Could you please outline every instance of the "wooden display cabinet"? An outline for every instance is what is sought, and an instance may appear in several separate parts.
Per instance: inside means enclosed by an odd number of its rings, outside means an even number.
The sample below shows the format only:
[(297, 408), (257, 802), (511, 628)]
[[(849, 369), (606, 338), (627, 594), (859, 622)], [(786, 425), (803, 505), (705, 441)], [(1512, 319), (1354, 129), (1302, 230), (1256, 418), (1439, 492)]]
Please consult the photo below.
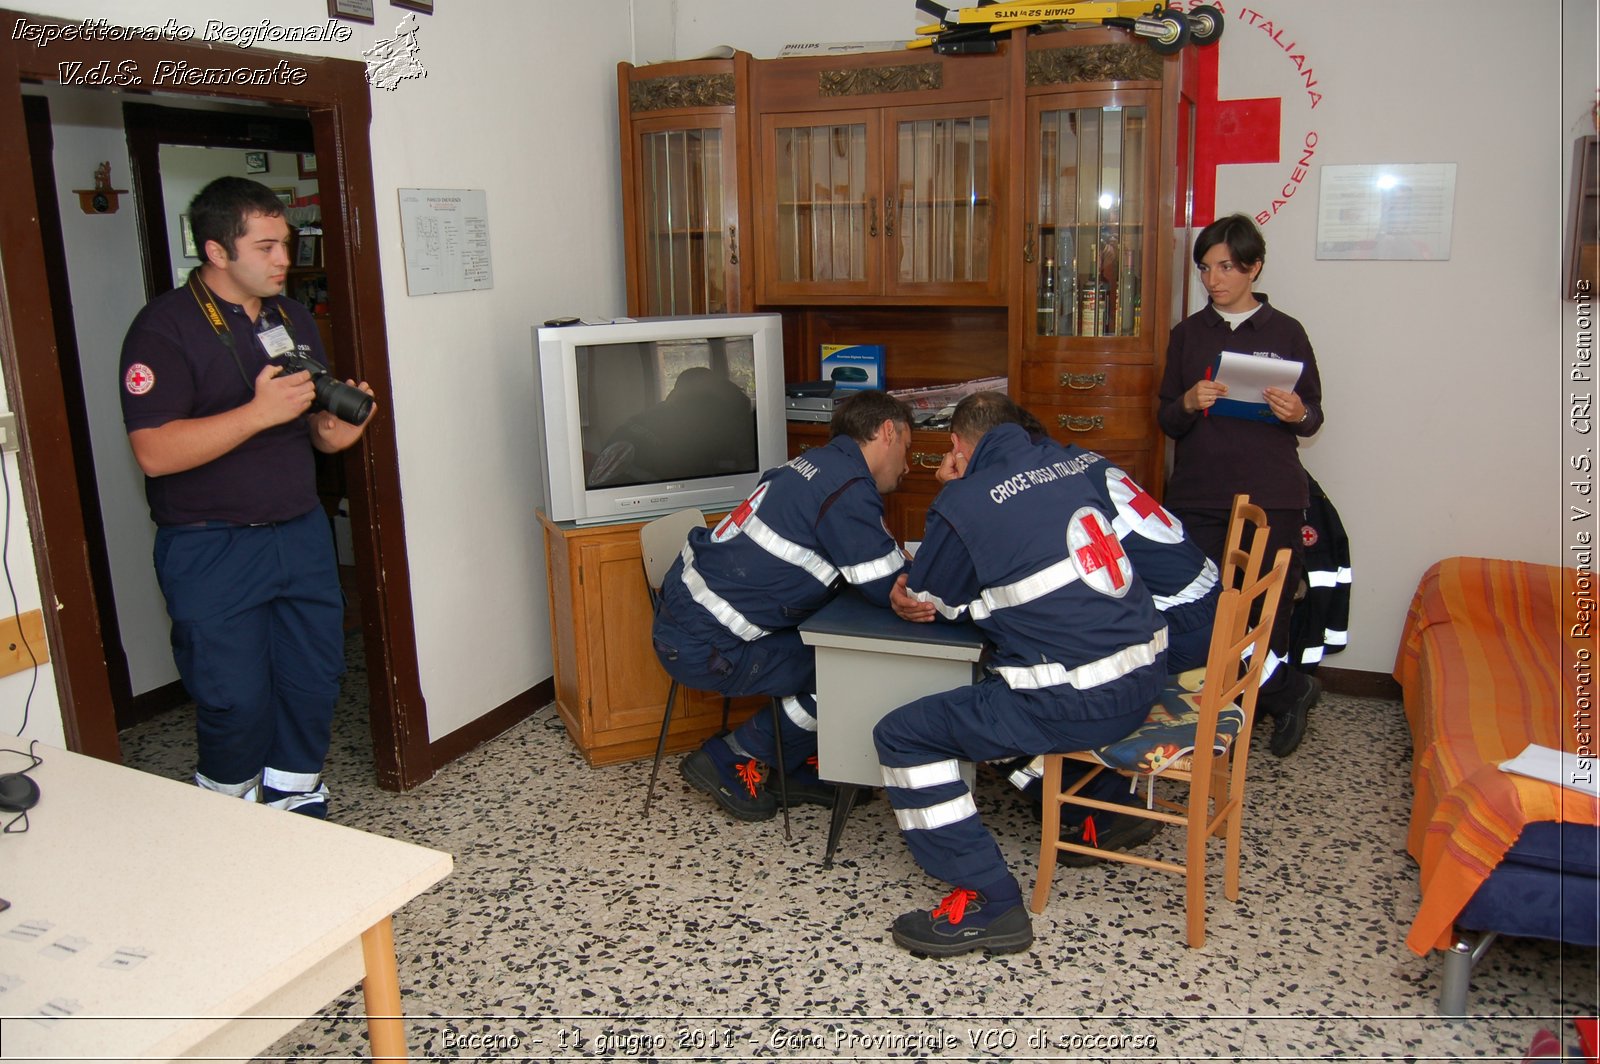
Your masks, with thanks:
[(927, 303), (981, 305), (1004, 302), (1004, 159), (1007, 153), (1005, 96), (1007, 64), (1003, 55), (950, 57), (910, 52), (755, 61), (752, 72), (752, 95), (758, 140), (755, 195), (759, 231), (756, 291), (761, 304)]
[[(579, 527), (566, 522), (554, 523), (541, 513), (548, 573), (557, 709), (573, 742), (590, 764), (601, 765), (654, 755), (671, 678), (660, 668), (651, 643), (652, 611), (641, 559), (638, 522)], [(680, 689), (666, 748), (674, 752), (692, 749), (721, 727), (722, 698), (704, 691)], [(730, 724), (738, 724), (767, 702), (760, 698), (735, 699)]]
[(1600, 289), (1600, 136), (1590, 135), (1578, 139), (1574, 146), (1574, 162), (1572, 170), (1571, 204), (1567, 254), (1567, 273), (1564, 298), (1593, 300)]
[(1024, 87), (1021, 165), (1014, 181), (1020, 190), (1018, 277), (1012, 296), (1012, 394), (1038, 417), (1057, 439), (1107, 454), (1154, 494), (1162, 491), (1164, 440), (1156, 421), (1156, 399), (1173, 312), (1172, 232), (1177, 182), (1174, 118), (1179, 104), (1180, 56), (1162, 57), (1117, 31), (1089, 30), (1028, 36), (1018, 54), (1015, 82)]
[(624, 233), (630, 315), (638, 316), (738, 313), (751, 308), (748, 237), (740, 222), (750, 216), (748, 162), (741, 109), (748, 99), (749, 55), (737, 52), (731, 59), (693, 61), (637, 67), (624, 61), (618, 65), (621, 158), (625, 215)]

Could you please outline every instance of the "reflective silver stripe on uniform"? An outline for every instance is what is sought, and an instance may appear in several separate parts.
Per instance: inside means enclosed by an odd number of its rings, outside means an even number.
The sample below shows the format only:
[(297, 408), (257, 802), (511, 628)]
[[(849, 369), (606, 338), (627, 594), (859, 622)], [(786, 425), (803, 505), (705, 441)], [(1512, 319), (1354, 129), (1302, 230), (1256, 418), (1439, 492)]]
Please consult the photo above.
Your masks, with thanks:
[(924, 789), (943, 784), (955, 782), (961, 779), (958, 762), (954, 759), (901, 768), (880, 766), (886, 786), (907, 789)]
[(795, 725), (808, 732), (816, 732), (818, 727), (817, 719), (807, 712), (796, 696), (786, 696), (781, 700), (784, 713)]
[[(1280, 663), (1284, 663), (1288, 660), (1281, 657), (1269, 649), (1262, 670), (1260, 682), (1263, 687), (1277, 669)], [(1244, 657), (1249, 658), (1248, 650)]]
[(710, 589), (693, 565), (694, 554), (691, 546), (686, 543), (680, 555), (683, 561), (682, 578), (694, 601), (709, 612), (721, 624), (738, 638), (750, 642), (768, 635), (767, 631), (749, 621), (733, 606)]
[(321, 773), (293, 773), (268, 767), (263, 771), (262, 782), (265, 787), (285, 792), (310, 792), (315, 790), (321, 781)]
[(314, 803), (326, 803), (329, 797), (329, 792), (325, 784), (320, 784), (313, 790), (301, 793), (291, 793), (280, 799), (265, 804), (281, 810), (292, 811)]
[(904, 564), (904, 557), (896, 547), (880, 558), (853, 565), (842, 566), (840, 570), (850, 584), (857, 585), (872, 582), (897, 572)]
[(241, 783), (224, 784), (196, 772), (194, 778), (196, 784), (199, 788), (232, 797), (242, 798), (250, 802), (258, 802), (260, 797), (259, 788), (261, 781), (260, 773)]
[(1207, 559), (1203, 568), (1190, 584), (1172, 596), (1154, 595), (1153, 600), (1158, 610), (1164, 611), (1175, 606), (1197, 601), (1205, 597), (1219, 581), (1219, 574), (1215, 563)]
[(1324, 647), (1320, 646), (1314, 646), (1305, 648), (1301, 655), (1300, 664), (1305, 665), (1311, 665), (1318, 664), (1322, 661), (1324, 654)]
[(911, 592), (911, 597), (916, 600), (922, 602), (932, 603), (939, 614), (949, 620), (957, 620), (966, 614), (968, 608), (966, 604), (951, 606), (932, 593), (925, 590), (921, 591)]
[(743, 526), (743, 533), (773, 557), (802, 569), (824, 586), (830, 585), (838, 574), (838, 570), (816, 552), (784, 538), (756, 517), (751, 516)]
[(1003, 666), (993, 669), (1014, 690), (1029, 690), (1065, 685), (1080, 689), (1092, 688), (1119, 678), (1154, 662), (1159, 653), (1167, 649), (1168, 629), (1164, 625), (1148, 642), (1127, 647), (1103, 658), (1069, 669), (1056, 661), (1030, 666)]
[(1328, 646), (1348, 646), (1348, 630), (1343, 630), (1325, 629), (1323, 643)]
[(1011, 783), (1019, 789), (1025, 789), (1032, 783), (1042, 779), (1042, 757), (1035, 757), (1024, 766), (1013, 771), (1008, 778)]
[(968, 605), (973, 620), (988, 618), (994, 610), (1026, 604), (1067, 586), (1080, 579), (1080, 573), (1070, 556), (1014, 583), (982, 590), (978, 599)]
[(1307, 573), (1308, 586), (1313, 588), (1326, 587), (1334, 587), (1340, 584), (1352, 584), (1352, 573), (1350, 567), (1345, 566), (1335, 570), (1315, 570)]
[(948, 801), (924, 808), (907, 808), (894, 810), (901, 830), (930, 830), (947, 826), (977, 815), (977, 811), (972, 796), (968, 793)]

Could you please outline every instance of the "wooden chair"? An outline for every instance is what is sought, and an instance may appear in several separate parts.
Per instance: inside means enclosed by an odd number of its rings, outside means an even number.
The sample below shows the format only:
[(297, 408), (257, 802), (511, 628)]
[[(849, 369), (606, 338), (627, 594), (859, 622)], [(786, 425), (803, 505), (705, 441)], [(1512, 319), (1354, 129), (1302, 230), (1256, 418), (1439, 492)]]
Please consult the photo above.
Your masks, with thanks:
[[(1262, 508), (1251, 503), (1247, 494), (1240, 493), (1234, 497), (1226, 543), (1221, 561), (1221, 584), (1223, 588), (1242, 588), (1256, 580), (1265, 556), (1268, 528), (1266, 514)], [(1249, 532), (1249, 543), (1245, 544), (1245, 535)]]
[[(1195, 687), (1196, 669), (1176, 679), (1153, 708), (1145, 724), (1128, 738), (1094, 751), (1047, 755), (1043, 760), (1044, 811), (1038, 876), (1031, 901), (1032, 911), (1042, 913), (1049, 898), (1058, 852), (1075, 852), (1179, 874), (1186, 877), (1187, 942), (1196, 949), (1204, 944), (1206, 845), (1212, 836), (1225, 840), (1224, 893), (1229, 900), (1237, 901), (1242, 817), (1249, 746), (1259, 685), (1274, 615), (1289, 563), (1290, 551), (1280, 550), (1269, 573), (1222, 591), (1202, 682)], [(1060, 840), (1061, 805), (1067, 804), (1180, 825), (1186, 830), (1185, 860), (1179, 863)], [(1142, 779), (1149, 791), (1146, 809), (1077, 797), (1087, 783), (1104, 771), (1113, 771), (1137, 781)], [(1234, 559), (1242, 576), (1258, 573), (1266, 538), (1257, 530), (1251, 550)], [(1068, 759), (1089, 763), (1092, 769), (1063, 793), (1061, 781), (1063, 762)], [(1186, 801), (1155, 794), (1156, 779), (1186, 788)]]
[[(641, 559), (645, 574), (653, 613), (659, 611), (662, 584), (674, 561), (681, 552), (691, 529), (706, 526), (704, 514), (697, 508), (686, 508), (647, 523), (640, 530)], [(671, 719), (680, 685), (674, 678), (670, 684), (646, 795), (644, 813), (648, 816), (665, 749)], [(776, 770), (779, 782), (779, 799), (783, 810), (785, 837), (790, 838), (790, 827), (785, 774), (782, 765), (782, 745), (779, 715), (782, 711), (780, 701), (774, 697), (771, 701), (778, 764)], [(730, 698), (726, 694), (722, 698), (722, 731), (728, 731)]]

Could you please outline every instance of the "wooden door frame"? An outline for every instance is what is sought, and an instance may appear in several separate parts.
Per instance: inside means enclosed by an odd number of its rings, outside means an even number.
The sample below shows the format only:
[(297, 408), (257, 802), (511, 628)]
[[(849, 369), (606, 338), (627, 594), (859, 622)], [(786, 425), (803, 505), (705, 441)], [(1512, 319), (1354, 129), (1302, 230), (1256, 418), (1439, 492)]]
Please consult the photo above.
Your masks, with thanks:
[[(0, 34), (0, 144), (28, 150), (21, 91), (23, 82), (56, 83), (62, 64), (77, 62), (86, 70), (107, 59), (112, 70), (135, 71), (147, 86), (163, 61), (198, 69), (256, 70), (266, 84), (215, 86), (161, 85), (160, 92), (266, 101), (307, 110), (321, 180), (325, 257), (334, 319), (341, 324), (331, 356), (337, 374), (368, 381), (380, 397), (392, 395), (377, 242), (377, 222), (368, 133), (372, 110), (364, 65), (355, 61), (170, 41), (56, 39), (45, 45)], [(85, 536), (76, 467), (67, 444), (69, 430), (30, 166), (0, 167), (0, 357), (10, 409), (18, 415), (21, 444), (19, 469), (43, 603), (46, 627), (67, 743), (74, 750), (112, 761), (121, 760), (93, 582), (83, 547)], [(350, 494), (365, 645), (381, 649), (380, 660), (367, 661), (376, 779), (383, 788), (405, 790), (433, 775), (417, 658), (393, 413), (372, 424), (351, 463)], [(28, 23), (73, 27), (76, 23), (0, 9), (0, 25)], [(294, 76), (273, 78), (274, 69)]]

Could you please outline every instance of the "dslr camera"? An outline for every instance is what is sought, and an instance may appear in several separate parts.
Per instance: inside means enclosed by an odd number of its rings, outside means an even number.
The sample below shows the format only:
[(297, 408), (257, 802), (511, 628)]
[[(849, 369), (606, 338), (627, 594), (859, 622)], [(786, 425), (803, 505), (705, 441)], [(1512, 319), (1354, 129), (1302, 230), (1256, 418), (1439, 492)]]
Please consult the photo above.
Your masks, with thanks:
[(327, 368), (301, 351), (297, 349), (281, 358), (284, 375), (308, 370), (314, 389), (314, 397), (310, 410), (314, 412), (326, 410), (342, 420), (353, 425), (361, 425), (371, 413), (373, 399), (368, 394), (335, 378)]

